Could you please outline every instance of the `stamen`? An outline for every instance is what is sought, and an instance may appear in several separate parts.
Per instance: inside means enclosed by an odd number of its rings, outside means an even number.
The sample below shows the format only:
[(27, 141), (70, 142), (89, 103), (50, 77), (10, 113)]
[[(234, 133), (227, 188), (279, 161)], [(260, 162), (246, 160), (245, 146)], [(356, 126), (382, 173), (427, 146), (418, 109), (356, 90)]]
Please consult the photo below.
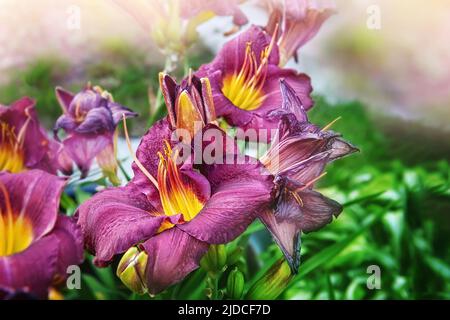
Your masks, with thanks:
[(295, 191), (289, 191), (299, 205), (302, 207), (304, 206), (303, 200), (301, 198)]
[(134, 161), (143, 174), (153, 183), (155, 187), (159, 190), (158, 182), (157, 181), (148, 171), (142, 164), (138, 159), (133, 150), (129, 136), (126, 123), (126, 118), (124, 113), (122, 116), (126, 141), (129, 151), (132, 156)]
[(323, 173), (317, 177), (313, 179), (307, 183), (302, 187), (299, 189), (297, 190), (300, 191), (304, 190), (308, 188), (316, 182), (322, 178), (328, 173), (326, 172)]
[(320, 130), (323, 132), (327, 130), (339, 120), (343, 117), (340, 116), (338, 117), (332, 121), (323, 128)]
[(15, 147), (17, 151), (18, 148), (22, 148), (24, 143), (26, 131), (29, 124), (31, 120), (32, 119), (30, 114), (29, 113), (28, 109), (26, 109), (25, 112), (27, 118), (24, 124), (20, 130), (18, 135), (17, 138), (17, 143)]
[(276, 39), (272, 37), (271, 41), (267, 47), (260, 52), (259, 61), (252, 47), (252, 43), (248, 42), (246, 45), (244, 60), (239, 71), (235, 70), (233, 74), (227, 75), (224, 79), (222, 89), (223, 94), (238, 108), (246, 110), (255, 110), (260, 106), (266, 97), (262, 90), (266, 81), (268, 69), (269, 59), (271, 53), (274, 47)]
[(19, 143), (19, 140), (15, 133), (15, 128), (10, 126), (6, 123), (1, 122), (0, 125), (1, 134), (0, 143), (0, 171), (8, 171), (12, 173), (17, 173), (25, 169), (23, 148), (24, 134), (21, 135), (21, 143)]
[(160, 195), (161, 203), (163, 207), (165, 215), (170, 216), (178, 214), (182, 214), (184, 221), (191, 221), (203, 207), (203, 205), (191, 188), (192, 187), (182, 180), (180, 169), (177, 167), (176, 160), (179, 154), (178, 148), (173, 151), (167, 140), (164, 140), (164, 148), (163, 152), (157, 152), (160, 159), (158, 167), (158, 183), (160, 187)]

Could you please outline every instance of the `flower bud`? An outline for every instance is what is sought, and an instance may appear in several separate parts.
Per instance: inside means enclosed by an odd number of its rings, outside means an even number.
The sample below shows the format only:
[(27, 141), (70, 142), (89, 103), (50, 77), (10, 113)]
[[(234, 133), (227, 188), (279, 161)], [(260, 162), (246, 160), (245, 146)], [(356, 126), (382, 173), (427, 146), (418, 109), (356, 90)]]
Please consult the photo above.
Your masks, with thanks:
[(131, 247), (123, 256), (119, 263), (117, 270), (117, 275), (121, 280), (129, 289), (138, 294), (143, 294), (147, 292), (146, 284), (144, 282), (144, 277), (148, 259), (148, 256), (145, 251), (140, 251), (135, 247)]
[(231, 266), (232, 265), (236, 264), (242, 258), (243, 248), (239, 246), (240, 247), (236, 247), (232, 252), (227, 255), (227, 265)]
[(120, 179), (117, 175), (118, 164), (117, 161), (117, 143), (118, 131), (116, 130), (114, 134), (114, 139), (112, 144), (108, 144), (103, 150), (99, 152), (96, 158), (98, 164), (102, 171), (104, 177), (108, 178), (111, 183), (115, 186), (119, 186), (121, 183)]
[(235, 269), (231, 271), (228, 277), (227, 282), (227, 294), (230, 299), (237, 300), (241, 299), (244, 289), (245, 280), (244, 282), (244, 276), (236, 267)]
[(255, 300), (272, 300), (277, 298), (286, 288), (293, 276), (290, 268), (288, 263), (283, 258), (278, 261), (269, 269), (267, 273), (263, 276), (251, 287), (246, 296), (246, 299)]
[(201, 267), (208, 272), (213, 273), (221, 272), (224, 268), (226, 264), (227, 258), (227, 254), (226, 249), (224, 245), (211, 245), (207, 253), (205, 254), (200, 263)]

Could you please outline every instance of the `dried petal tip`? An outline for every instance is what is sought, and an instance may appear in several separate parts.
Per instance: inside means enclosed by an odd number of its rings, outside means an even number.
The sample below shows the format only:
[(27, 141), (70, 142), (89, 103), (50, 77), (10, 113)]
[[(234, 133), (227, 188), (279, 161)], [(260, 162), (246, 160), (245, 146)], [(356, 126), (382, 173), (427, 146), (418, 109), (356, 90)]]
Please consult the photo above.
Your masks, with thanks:
[(147, 288), (145, 284), (145, 271), (147, 266), (148, 256), (145, 251), (139, 251), (136, 247), (132, 247), (125, 253), (119, 263), (117, 270), (117, 275), (121, 280), (129, 289), (138, 294), (144, 294), (147, 292)]

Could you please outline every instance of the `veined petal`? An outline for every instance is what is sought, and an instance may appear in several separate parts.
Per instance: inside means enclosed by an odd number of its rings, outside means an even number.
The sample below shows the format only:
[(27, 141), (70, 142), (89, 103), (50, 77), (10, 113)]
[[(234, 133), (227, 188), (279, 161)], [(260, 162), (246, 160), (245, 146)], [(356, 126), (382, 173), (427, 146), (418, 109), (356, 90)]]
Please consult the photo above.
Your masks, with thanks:
[(282, 251), (286, 259), (294, 272), (297, 272), (300, 261), (300, 236), (301, 232), (297, 225), (288, 220), (277, 219), (274, 213), (270, 210), (266, 210), (261, 214), (260, 218), (271, 234), (273, 238), (278, 245)]
[(185, 278), (189, 273), (198, 268), (200, 259), (207, 251), (209, 246), (207, 243), (200, 241), (175, 227), (158, 234), (145, 242), (140, 246), (148, 253), (148, 259), (146, 273), (146, 279), (148, 291), (152, 294), (156, 294), (162, 291), (169, 286), (178, 282)]
[(268, 73), (263, 90), (265, 94), (265, 98), (260, 108), (255, 111), (259, 114), (264, 114), (271, 110), (276, 109), (281, 107), (283, 103), (282, 91), (280, 89), (280, 80), (282, 80), (291, 87), (292, 87), (295, 93), (300, 100), (305, 111), (307, 111), (312, 108), (314, 102), (311, 97), (312, 89), (311, 80), (309, 76), (303, 73), (299, 73), (292, 69), (286, 69), (273, 65), (269, 65)]
[[(156, 179), (158, 175), (158, 165), (160, 161), (159, 152), (164, 153), (165, 140), (172, 148), (175, 144), (171, 143), (172, 131), (166, 117), (153, 125), (151, 129), (144, 135), (136, 152), (136, 156), (140, 162), (151, 175)], [(209, 198), (211, 193), (209, 183), (203, 175), (195, 171), (193, 167), (192, 157), (185, 160), (179, 169), (183, 180), (186, 184), (192, 187), (199, 199), (205, 201)], [(161, 210), (161, 204), (159, 192), (149, 179), (134, 162), (132, 166), (135, 175), (131, 183), (138, 187), (142, 193), (146, 194), (148, 199), (156, 209)]]
[(86, 134), (101, 134), (101, 133), (114, 131), (115, 126), (111, 112), (108, 108), (104, 107), (97, 107), (99, 108), (94, 108), (88, 111), (83, 121), (75, 130), (77, 133)]
[(82, 177), (86, 176), (93, 160), (106, 146), (113, 143), (113, 133), (108, 133), (96, 135), (90, 135), (78, 134), (76, 133), (71, 135), (63, 141), (64, 148), (67, 153), (73, 160), (76, 164), (82, 173)]
[(130, 109), (117, 103), (111, 102), (108, 105), (110, 111), (112, 115), (114, 126), (117, 126), (119, 122), (121, 122), (123, 118), (124, 115), (126, 119), (130, 118), (133, 118), (138, 116), (138, 114)]
[[(153, 177), (157, 177), (159, 160), (158, 152), (162, 152), (164, 145), (164, 139), (170, 143), (172, 134), (172, 131), (166, 117), (153, 125), (142, 138), (136, 153), (136, 157)], [(142, 188), (145, 194), (145, 190), (148, 189), (150, 184), (147, 177), (142, 172), (134, 162), (132, 166), (135, 175), (132, 182)]]
[[(13, 131), (14, 135), (17, 140), (16, 143), (23, 154), (23, 164), (29, 169), (38, 167), (40, 163), (48, 151), (49, 140), (45, 131), (41, 126), (39, 122), (35, 108), (35, 102), (32, 98), (24, 97), (13, 103), (10, 107), (0, 106), (0, 122), (2, 125), (6, 124), (6, 127)], [(0, 140), (2, 138), (0, 132)]]
[(104, 266), (108, 264), (115, 255), (123, 253), (131, 247), (152, 237), (158, 230), (167, 217), (162, 215), (156, 216), (156, 210), (150, 204), (145, 195), (132, 185), (125, 187), (108, 189), (98, 193), (79, 207), (77, 211), (78, 221), (84, 236), (85, 245), (89, 251), (96, 255), (94, 262), (99, 266)]
[(73, 131), (77, 128), (77, 124), (74, 118), (66, 114), (62, 114), (57, 120), (54, 126), (53, 131), (55, 139), (58, 139), (58, 133), (61, 128), (67, 132), (69, 132)]
[(38, 240), (24, 251), (10, 256), (0, 257), (0, 288), (10, 289), (12, 291), (21, 291), (26, 292), (43, 299), (47, 298), (48, 293), (48, 289), (53, 279), (54, 274), (57, 268), (58, 250), (59, 241), (55, 236), (49, 235)]
[(179, 228), (200, 240), (212, 244), (226, 243), (233, 240), (244, 231), (254, 220), (264, 207), (268, 206), (271, 200), (271, 194), (273, 185), (272, 176), (264, 173), (262, 166), (258, 163), (251, 163), (250, 158), (246, 157), (244, 162), (237, 162), (237, 157), (236, 155), (232, 164), (214, 164), (209, 166), (205, 166), (204, 173), (211, 185), (212, 195), (198, 215), (194, 219), (187, 223), (178, 226)]
[[(64, 187), (66, 180), (39, 170), (31, 170), (18, 174), (0, 173), (0, 183), (4, 186), (6, 193), (0, 191), (0, 206), (4, 212), (8, 209), (3, 207), (9, 203), (14, 214), (27, 220), (32, 225), (32, 237), (34, 242), (47, 234), (52, 230), (56, 222), (59, 209), (60, 197)], [(6, 195), (9, 199), (4, 199)]]
[(70, 105), (74, 97), (74, 94), (69, 91), (68, 91), (61, 87), (56, 87), (55, 92), (57, 99), (64, 113), (68, 112)]
[[(210, 68), (222, 70), (225, 73), (238, 71), (244, 62), (246, 49), (248, 43), (252, 43), (252, 49), (258, 61), (263, 51), (270, 45), (271, 37), (258, 26), (253, 25), (247, 29), (247, 30), (225, 44), (219, 52), (210, 66), (203, 68)], [(278, 48), (275, 47), (271, 52), (269, 58), (269, 64), (278, 65), (279, 59)]]
[(58, 277), (64, 279), (67, 274), (67, 267), (71, 265), (78, 265), (82, 263), (84, 256), (83, 238), (80, 227), (77, 225), (75, 220), (66, 216), (59, 215), (52, 233), (59, 241), (58, 257), (56, 273), (57, 273)]
[(337, 217), (343, 208), (336, 202), (315, 191), (309, 190), (298, 191), (295, 195), (287, 190), (279, 196), (278, 202), (274, 210), (267, 210), (259, 217), (271, 233), (273, 237), (282, 250), (293, 271), (297, 272), (300, 261), (300, 234), (318, 230), (333, 220), (333, 216)]

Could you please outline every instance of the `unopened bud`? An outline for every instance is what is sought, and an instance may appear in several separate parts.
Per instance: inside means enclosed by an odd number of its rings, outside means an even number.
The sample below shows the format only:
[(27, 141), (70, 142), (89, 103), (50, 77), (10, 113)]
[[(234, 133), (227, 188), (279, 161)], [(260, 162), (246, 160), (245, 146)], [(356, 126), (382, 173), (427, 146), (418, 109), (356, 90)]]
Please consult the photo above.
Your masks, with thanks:
[(251, 287), (246, 296), (246, 299), (253, 300), (272, 300), (277, 298), (286, 288), (293, 276), (290, 268), (288, 263), (284, 259), (280, 259), (269, 269), (267, 273), (263, 276)]
[(200, 263), (201, 267), (208, 272), (213, 273), (221, 272), (224, 268), (226, 264), (227, 258), (227, 254), (226, 249), (224, 245), (211, 245), (207, 253), (205, 254)]
[(241, 298), (243, 294), (245, 281), (244, 280), (244, 276), (236, 267), (235, 269), (231, 271), (228, 277), (227, 282), (227, 294), (230, 299), (237, 300), (241, 299)]
[(147, 292), (146, 283), (145, 285), (144, 277), (148, 259), (148, 256), (145, 251), (139, 251), (137, 247), (132, 247), (125, 253), (119, 263), (117, 270), (117, 275), (121, 280), (129, 289), (138, 294), (143, 294)]

